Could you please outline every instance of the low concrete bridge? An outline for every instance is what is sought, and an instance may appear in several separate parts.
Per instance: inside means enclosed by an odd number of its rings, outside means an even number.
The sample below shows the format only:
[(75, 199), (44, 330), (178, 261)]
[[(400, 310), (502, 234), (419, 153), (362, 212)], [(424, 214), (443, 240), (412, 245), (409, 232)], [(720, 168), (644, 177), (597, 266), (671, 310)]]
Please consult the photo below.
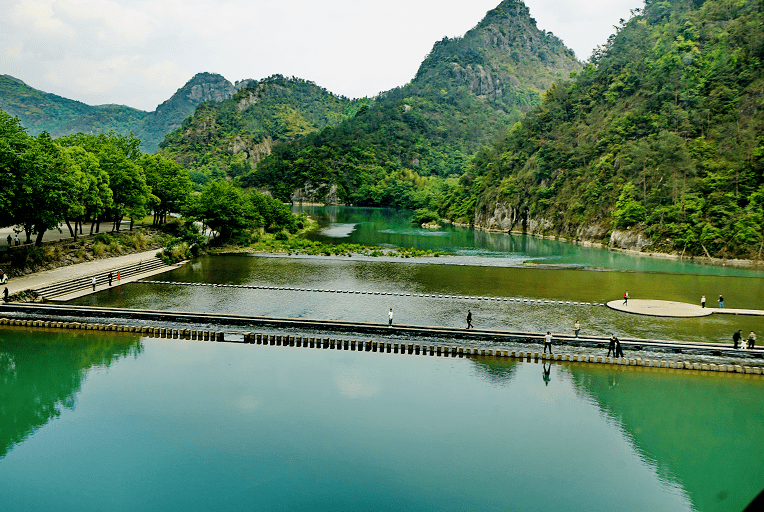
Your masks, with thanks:
[[(295, 329), (313, 332), (333, 332), (365, 334), (386, 337), (427, 338), (444, 338), (452, 340), (521, 344), (538, 344), (543, 342), (544, 333), (500, 330), (460, 329), (449, 327), (409, 325), (394, 325), (389, 328), (386, 324), (316, 319), (290, 318), (175, 311), (145, 310), (105, 307), (74, 306), (32, 303), (8, 303), (0, 305), (0, 314), (22, 318), (47, 319), (73, 318), (78, 319), (128, 319), (139, 325), (158, 324), (165, 322), (199, 325), (234, 326), (249, 329), (264, 328)], [(619, 338), (625, 350), (646, 350), (660, 352), (719, 356), (731, 358), (764, 358), (764, 349), (736, 350), (729, 344), (716, 344), (630, 338)], [(564, 334), (554, 334), (554, 346), (565, 345), (583, 347), (606, 348), (610, 338), (606, 336), (585, 336), (578, 338)]]

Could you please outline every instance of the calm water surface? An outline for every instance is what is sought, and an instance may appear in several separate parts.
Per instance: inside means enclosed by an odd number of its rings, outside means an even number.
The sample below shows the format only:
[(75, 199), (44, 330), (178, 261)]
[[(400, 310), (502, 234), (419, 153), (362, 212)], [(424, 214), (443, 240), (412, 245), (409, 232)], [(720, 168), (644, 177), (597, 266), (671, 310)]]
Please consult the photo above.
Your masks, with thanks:
[[(433, 510), (740, 511), (763, 489), (764, 379), (727, 374), (705, 375), (649, 369), (559, 365), (246, 345), (5, 329), (0, 336), (0, 501), (7, 510)], [(459, 256), (427, 259), (220, 256), (199, 258), (157, 279), (180, 283), (244, 284), (331, 290), (327, 292), (134, 283), (115, 287), (81, 299), (76, 303), (159, 309), (386, 322), (386, 311), (393, 306), (397, 323), (462, 326), (469, 307), (477, 327), (570, 333), (577, 318), (584, 334), (726, 342), (736, 328), (764, 333), (764, 319), (715, 315), (699, 319), (660, 319), (617, 313), (604, 307), (487, 301), (479, 297), (506, 297), (602, 303), (618, 298), (627, 288), (632, 297), (694, 302), (724, 294), (728, 307), (764, 309), (761, 272), (633, 256), (546, 240), (485, 233), (449, 227), (433, 232), (407, 226), (408, 217), (386, 209), (310, 209), (323, 225), (317, 239), (446, 250)], [(340, 293), (336, 290), (407, 293), (411, 296)], [(466, 299), (417, 297), (413, 294), (470, 296)]]
[[(671, 339), (687, 341), (730, 342), (731, 333), (738, 329), (764, 333), (764, 317), (713, 316), (689, 319), (660, 318), (624, 314), (602, 306), (558, 305), (478, 300), (478, 296), (527, 298), (600, 303), (616, 298), (627, 288), (634, 299), (643, 297), (691, 302), (705, 289), (721, 289), (730, 302), (742, 307), (761, 308), (762, 280), (757, 278), (624, 272), (599, 272), (582, 270), (448, 265), (404, 262), (362, 261), (357, 258), (300, 258), (227, 255), (198, 258), (179, 269), (155, 278), (171, 282), (252, 285), (331, 290), (335, 293), (136, 283), (116, 287), (73, 301), (77, 304), (168, 310), (215, 312), (299, 318), (387, 322), (387, 310), (394, 308), (395, 322), (405, 324), (464, 327), (467, 309), (471, 309), (475, 326), (482, 328), (508, 329), (537, 332), (571, 333), (576, 319), (580, 320), (583, 334), (658, 339)], [(336, 290), (412, 293), (408, 296), (337, 293)], [(471, 296), (467, 299), (414, 297), (413, 293)]]
[(659, 510), (740, 511), (762, 488), (762, 380), (733, 375), (700, 376), (645, 369), (558, 365), (278, 347), (35, 332), (0, 329), (0, 495), (7, 510), (543, 510)]
[(309, 237), (328, 243), (351, 243), (425, 249), (459, 255), (459, 261), (471, 264), (488, 265), (517, 266), (526, 263), (639, 272), (689, 273), (703, 275), (764, 277), (764, 269), (754, 270), (729, 266), (719, 266), (694, 262), (688, 259), (681, 260), (615, 252), (603, 248), (587, 247), (563, 241), (544, 239), (528, 236), (493, 233), (445, 224), (438, 230), (424, 229), (410, 224), (411, 211), (401, 210), (336, 206), (332, 207), (306, 206), (292, 208), (297, 212), (305, 212), (319, 223), (320, 229)]

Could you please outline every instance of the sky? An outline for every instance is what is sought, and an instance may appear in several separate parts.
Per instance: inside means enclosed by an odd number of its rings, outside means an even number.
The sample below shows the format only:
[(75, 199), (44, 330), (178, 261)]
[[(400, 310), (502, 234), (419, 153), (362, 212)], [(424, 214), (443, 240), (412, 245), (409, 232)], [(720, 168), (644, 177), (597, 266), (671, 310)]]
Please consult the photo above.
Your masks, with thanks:
[[(476, 25), (501, 0), (388, 0), (384, 2), (364, 0), (147, 0), (0, 0), (0, 72), (21, 79), (31, 87), (92, 105), (115, 103), (150, 111), (171, 96), (198, 72), (219, 73), (232, 82), (248, 78), (259, 79), (275, 74), (305, 78), (334, 93), (351, 98), (371, 96), (409, 82), (435, 42), (445, 37), (461, 36)], [(598, 45), (603, 45), (621, 18), (629, 19), (631, 9), (644, 6), (641, 0), (525, 0), (540, 29), (555, 33), (584, 62)]]

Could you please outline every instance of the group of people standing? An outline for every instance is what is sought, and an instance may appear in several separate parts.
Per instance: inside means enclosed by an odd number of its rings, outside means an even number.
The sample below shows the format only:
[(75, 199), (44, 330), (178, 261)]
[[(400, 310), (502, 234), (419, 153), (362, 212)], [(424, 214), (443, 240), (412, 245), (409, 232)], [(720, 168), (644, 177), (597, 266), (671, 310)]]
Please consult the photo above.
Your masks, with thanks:
[[(111, 287), (112, 286), (113, 278), (113, 274), (110, 270), (107, 276), (108, 285)], [(97, 280), (97, 276), (93, 276), (91, 280), (91, 284), (93, 288), (93, 291), (96, 291)], [(117, 271), (116, 277), (118, 282), (121, 280), (121, 276), (120, 271)], [(391, 311), (391, 317), (392, 315), (392, 309)]]
[(8, 246), (15, 245), (15, 246), (19, 246), (20, 245), (20, 241), (17, 233), (14, 238), (10, 233), (7, 237)]
[(755, 332), (751, 330), (747, 340), (742, 338), (741, 330), (738, 330), (733, 333), (732, 340), (733, 338), (733, 348), (736, 349), (740, 348), (744, 350), (749, 349), (755, 348), (756, 337)]
[[(718, 300), (717, 298), (718, 307), (720, 308), (724, 308), (724, 300), (723, 295), (720, 294)], [(702, 309), (703, 308), (705, 308), (706, 304), (706, 298), (703, 294), (700, 301)]]

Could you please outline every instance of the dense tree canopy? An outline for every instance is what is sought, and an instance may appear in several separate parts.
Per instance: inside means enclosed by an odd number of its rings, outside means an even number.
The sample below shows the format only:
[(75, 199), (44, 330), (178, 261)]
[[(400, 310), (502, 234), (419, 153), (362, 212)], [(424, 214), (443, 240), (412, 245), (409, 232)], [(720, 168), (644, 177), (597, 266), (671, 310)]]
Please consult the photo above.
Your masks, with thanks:
[(25, 230), (28, 242), (33, 233), (37, 235), (36, 244), (41, 244), (45, 232), (65, 222), (75, 239), (79, 231), (78, 226), (87, 219), (93, 220), (96, 231), (100, 222), (107, 220), (112, 221), (117, 231), (123, 218), (143, 218), (152, 207), (163, 220), (168, 212), (179, 212), (186, 205), (191, 189), (191, 184), (185, 169), (160, 156), (141, 156), (139, 139), (115, 134), (85, 135), (81, 133), (54, 140), (45, 132), (36, 137), (29, 136), (16, 118), (0, 110), (0, 221), (5, 225), (19, 225)]
[(482, 221), (501, 203), (519, 211), (519, 218), (542, 219), (545, 231), (577, 236), (583, 226), (598, 226), (605, 238), (611, 229), (632, 227), (651, 236), (655, 247), (695, 254), (754, 257), (761, 254), (764, 231), (764, 20), (761, 1), (691, 0), (651, 1), (621, 25), (572, 83), (555, 85), (545, 94), (541, 106), (523, 119), (502, 141), (476, 155), (459, 193), (438, 202), (440, 215), (455, 218), (466, 211), (470, 220)]

